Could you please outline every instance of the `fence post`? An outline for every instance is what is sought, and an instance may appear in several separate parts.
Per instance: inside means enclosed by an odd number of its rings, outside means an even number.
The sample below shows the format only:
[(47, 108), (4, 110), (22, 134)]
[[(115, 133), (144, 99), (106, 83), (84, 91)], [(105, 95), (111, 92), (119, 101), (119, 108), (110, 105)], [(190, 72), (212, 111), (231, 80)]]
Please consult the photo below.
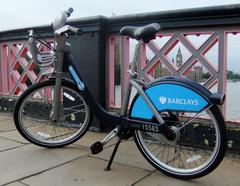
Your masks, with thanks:
[[(219, 70), (218, 75), (218, 92), (223, 93), (227, 96), (227, 87), (226, 89), (227, 81), (227, 36), (224, 30), (221, 30), (219, 34), (219, 47), (218, 52), (219, 56), (218, 67)], [(222, 111), (224, 116), (226, 117), (226, 102), (222, 107)]]
[(1, 58), (0, 63), (0, 92), (1, 96), (9, 96), (9, 92), (8, 77), (8, 55), (7, 57), (8, 51), (8, 45), (2, 44), (1, 43), (0, 50), (0, 54)]

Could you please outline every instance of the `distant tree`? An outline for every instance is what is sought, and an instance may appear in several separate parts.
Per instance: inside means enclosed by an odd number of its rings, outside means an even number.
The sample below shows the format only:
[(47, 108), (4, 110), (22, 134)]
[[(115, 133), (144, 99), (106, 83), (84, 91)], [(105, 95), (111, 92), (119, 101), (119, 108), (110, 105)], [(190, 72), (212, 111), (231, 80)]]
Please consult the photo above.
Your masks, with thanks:
[(233, 79), (234, 74), (233, 71), (229, 70), (228, 69), (227, 75), (227, 79)]
[(234, 74), (233, 77), (233, 79), (240, 79), (240, 74)]
[(229, 70), (227, 73), (227, 79), (240, 79), (240, 74), (238, 73), (234, 73), (233, 71)]
[(211, 76), (212, 75), (208, 72), (205, 73), (204, 72), (202, 77), (204, 78), (202, 79), (209, 79)]

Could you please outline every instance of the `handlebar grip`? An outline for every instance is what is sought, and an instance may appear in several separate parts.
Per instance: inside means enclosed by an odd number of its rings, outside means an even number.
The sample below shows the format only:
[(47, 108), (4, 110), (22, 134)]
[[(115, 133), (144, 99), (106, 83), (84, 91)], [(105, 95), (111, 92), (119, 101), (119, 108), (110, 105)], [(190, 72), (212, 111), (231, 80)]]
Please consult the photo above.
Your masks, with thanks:
[(82, 29), (76, 27), (68, 26), (68, 27), (71, 32), (71, 33), (79, 35), (82, 35), (83, 33)]
[(66, 9), (66, 12), (69, 18), (72, 12), (73, 12), (73, 8), (71, 6), (70, 9), (69, 7), (67, 11)]
[(73, 11), (73, 8), (69, 8), (69, 9), (62, 12), (60, 12), (62, 13), (58, 15), (53, 22), (53, 27), (54, 31), (55, 31), (60, 28), (64, 26), (68, 17), (70, 16)]

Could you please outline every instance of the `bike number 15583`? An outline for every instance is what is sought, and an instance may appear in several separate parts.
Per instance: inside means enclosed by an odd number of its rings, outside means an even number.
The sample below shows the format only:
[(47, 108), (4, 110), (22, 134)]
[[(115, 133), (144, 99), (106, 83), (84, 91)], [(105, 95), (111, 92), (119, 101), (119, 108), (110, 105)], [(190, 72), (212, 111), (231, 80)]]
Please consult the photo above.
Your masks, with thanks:
[(144, 130), (152, 132), (159, 132), (159, 126), (152, 125), (148, 124), (144, 124), (143, 126), (143, 130)]

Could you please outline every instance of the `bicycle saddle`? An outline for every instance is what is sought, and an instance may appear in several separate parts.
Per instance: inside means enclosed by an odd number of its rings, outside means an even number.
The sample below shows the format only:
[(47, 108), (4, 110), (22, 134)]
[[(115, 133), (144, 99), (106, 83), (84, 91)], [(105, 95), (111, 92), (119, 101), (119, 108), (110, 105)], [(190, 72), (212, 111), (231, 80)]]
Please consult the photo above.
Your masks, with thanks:
[(146, 43), (147, 43), (151, 40), (155, 38), (155, 34), (160, 30), (160, 25), (156, 23), (152, 23), (145, 26), (139, 27), (127, 26), (123, 27), (120, 31), (120, 35), (127, 36), (128, 36), (134, 39), (138, 40), (142, 40)]

